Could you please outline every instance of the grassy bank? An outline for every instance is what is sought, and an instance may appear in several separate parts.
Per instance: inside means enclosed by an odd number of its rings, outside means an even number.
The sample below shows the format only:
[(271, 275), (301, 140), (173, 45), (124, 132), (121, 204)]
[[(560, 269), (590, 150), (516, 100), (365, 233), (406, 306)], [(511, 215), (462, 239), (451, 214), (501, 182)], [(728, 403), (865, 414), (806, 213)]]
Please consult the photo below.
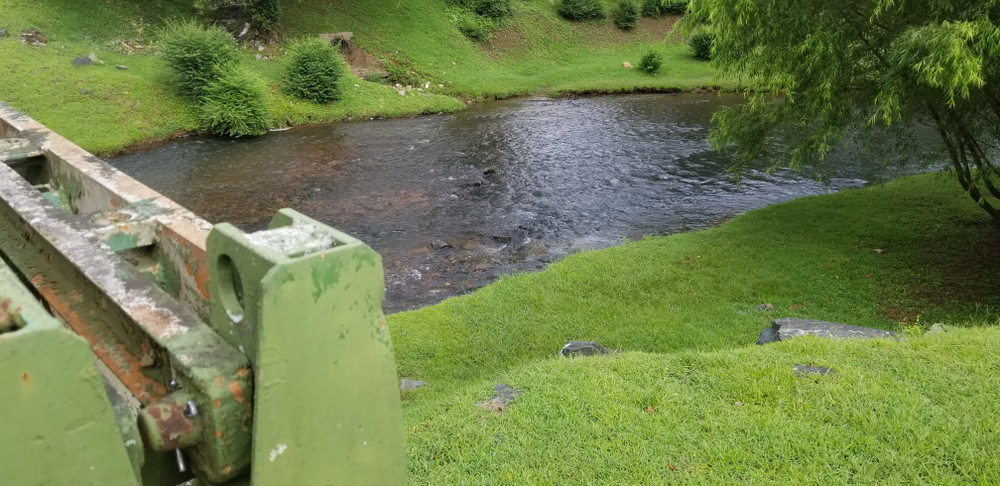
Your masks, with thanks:
[[(325, 106), (296, 101), (280, 92), (285, 58), (282, 44), (260, 51), (252, 46), (244, 51), (245, 59), (270, 84), (273, 127), (329, 122), (355, 118), (394, 117), (461, 110), (467, 101), (536, 93), (611, 92), (638, 90), (689, 89), (718, 83), (710, 67), (692, 59), (687, 45), (663, 41), (674, 19), (643, 20), (633, 32), (622, 32), (609, 23), (568, 23), (557, 16), (554, 5), (545, 0), (515, 0), (516, 13), (489, 43), (478, 44), (461, 35), (444, 0), (376, 0), (361, 2), (284, 1), (283, 38), (290, 39), (330, 32), (352, 31), (357, 43), (405, 74), (415, 87), (402, 96), (394, 86), (352, 78), (342, 100)], [(128, 0), (38, 1), (0, 0), (0, 29), (8, 29), (8, 38), (0, 38), (0, 98), (92, 152), (108, 154), (197, 129), (198, 123), (190, 109), (177, 94), (161, 56), (157, 55), (156, 33), (166, 20), (192, 17), (191, 1), (136, 2)], [(642, 54), (652, 46), (665, 52), (665, 64), (660, 76), (651, 77), (621, 66), (625, 60), (637, 65)], [(38, 48), (18, 41), (16, 37), (31, 28), (39, 29), (49, 40)], [(104, 64), (74, 66), (72, 59), (94, 53)]]
[[(571, 256), (540, 273), (509, 277), (481, 291), (414, 312), (390, 316), (401, 377), (430, 381), (430, 386), (404, 394), (412, 475), (417, 483), (456, 484), (655, 484), (674, 479), (692, 483), (892, 483), (994, 482), (1000, 455), (994, 446), (999, 408), (993, 399), (1000, 364), (994, 351), (1000, 337), (996, 329), (957, 330), (939, 336), (911, 336), (902, 342), (836, 342), (804, 340), (763, 347), (752, 346), (770, 319), (789, 315), (898, 330), (906, 323), (921, 328), (935, 322), (964, 326), (997, 322), (1000, 252), (991, 223), (945, 177), (921, 175), (878, 187), (806, 198), (748, 213), (718, 228), (629, 243), (616, 248)], [(566, 340), (593, 340), (627, 353), (605, 358), (566, 361), (555, 357)], [(500, 416), (476, 406), (500, 380), (526, 393)], [(832, 377), (799, 379), (791, 373), (792, 364), (832, 366), (838, 373)], [(774, 312), (757, 312), (754, 305), (773, 302)]]

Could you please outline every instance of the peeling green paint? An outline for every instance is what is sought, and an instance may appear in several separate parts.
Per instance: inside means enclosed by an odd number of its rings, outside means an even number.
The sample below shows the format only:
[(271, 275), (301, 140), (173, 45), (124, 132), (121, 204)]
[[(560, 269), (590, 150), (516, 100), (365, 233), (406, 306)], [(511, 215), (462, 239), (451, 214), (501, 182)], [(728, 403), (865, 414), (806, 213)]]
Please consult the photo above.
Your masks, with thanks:
[(139, 235), (120, 232), (111, 235), (107, 238), (106, 243), (113, 251), (120, 251), (137, 247), (139, 239)]

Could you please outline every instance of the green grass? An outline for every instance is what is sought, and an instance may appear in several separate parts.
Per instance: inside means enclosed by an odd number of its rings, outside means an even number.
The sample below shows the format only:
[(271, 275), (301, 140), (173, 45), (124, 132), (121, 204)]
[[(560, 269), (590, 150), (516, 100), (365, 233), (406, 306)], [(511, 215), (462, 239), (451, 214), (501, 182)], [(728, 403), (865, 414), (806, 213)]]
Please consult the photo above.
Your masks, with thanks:
[[(720, 83), (706, 63), (694, 61), (686, 44), (662, 42), (672, 20), (645, 21), (632, 32), (621, 32), (610, 23), (571, 23), (561, 20), (548, 0), (515, 0), (515, 14), (487, 45), (469, 41), (458, 31), (444, 0), (337, 2), (306, 0), (283, 2), (282, 36), (287, 40), (350, 29), (356, 41), (371, 52), (411, 71), (414, 87), (430, 85), (429, 89), (401, 94), (392, 86), (355, 79), (346, 83), (343, 100), (325, 105), (300, 102), (281, 92), (285, 62), (284, 47), (244, 51), (245, 60), (269, 83), (273, 127), (331, 122), (354, 118), (394, 117), (461, 110), (468, 99), (487, 99), (537, 93), (551, 94), (697, 88)], [(104, 156), (198, 129), (192, 108), (178, 96), (162, 57), (156, 55), (156, 34), (166, 20), (193, 16), (190, 0), (139, 2), (128, 0), (0, 0), (0, 29), (7, 28), (10, 37), (0, 40), (0, 98), (89, 150)], [(666, 63), (659, 77), (649, 77), (621, 66), (625, 60), (635, 64), (651, 45), (663, 50)], [(29, 28), (39, 28), (51, 41), (43, 47), (25, 46), (15, 37)], [(94, 53), (106, 64), (80, 67), (71, 64), (73, 58)], [(143, 46), (133, 51), (123, 47), (122, 40)], [(113, 68), (119, 64), (129, 68), (124, 71)]]
[[(995, 391), (1000, 363), (994, 352), (1000, 335), (995, 329), (962, 330), (940, 337), (911, 337), (901, 343), (801, 341), (761, 347), (751, 345), (771, 318), (793, 316), (900, 330), (902, 321), (923, 327), (937, 321), (960, 326), (997, 322), (1000, 253), (993, 225), (947, 178), (921, 175), (876, 187), (802, 199), (748, 213), (714, 229), (642, 240), (602, 251), (576, 254), (539, 273), (509, 277), (478, 292), (420, 310), (389, 316), (400, 376), (429, 381), (431, 386), (404, 395), (412, 478), (417, 484), (659, 484), (672, 479), (708, 484), (789, 482), (874, 484), (995, 482), (998, 462)], [(615, 357), (569, 361), (555, 358), (566, 340), (592, 340), (627, 353)], [(476, 406), (499, 380), (526, 391), (526, 395), (499, 417)], [(837, 376), (820, 380), (794, 379), (789, 368), (797, 363), (834, 366)], [(753, 306), (773, 302), (777, 311), (760, 314)]]

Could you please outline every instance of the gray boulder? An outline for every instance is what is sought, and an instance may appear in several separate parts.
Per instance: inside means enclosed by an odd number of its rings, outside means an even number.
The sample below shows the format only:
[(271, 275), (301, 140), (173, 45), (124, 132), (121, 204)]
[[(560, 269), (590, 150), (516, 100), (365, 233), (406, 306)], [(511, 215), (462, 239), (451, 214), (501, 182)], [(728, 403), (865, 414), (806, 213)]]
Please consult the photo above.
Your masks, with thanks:
[(564, 357), (587, 356), (608, 354), (615, 353), (616, 351), (606, 348), (595, 342), (591, 341), (570, 341), (561, 349), (561, 353)]

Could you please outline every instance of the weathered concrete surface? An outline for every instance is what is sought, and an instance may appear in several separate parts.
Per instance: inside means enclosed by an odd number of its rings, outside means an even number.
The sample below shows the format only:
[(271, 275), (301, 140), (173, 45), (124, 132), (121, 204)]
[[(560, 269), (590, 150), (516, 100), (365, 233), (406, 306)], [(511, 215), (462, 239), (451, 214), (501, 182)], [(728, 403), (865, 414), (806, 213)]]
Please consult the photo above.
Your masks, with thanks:
[(48, 162), (47, 172), (53, 191), (58, 193), (66, 209), (73, 214), (96, 215), (113, 222), (96, 233), (105, 241), (111, 242), (116, 250), (155, 245), (163, 266), (171, 268), (157, 269), (176, 277), (176, 285), (170, 293), (203, 319), (208, 319), (208, 288), (205, 243), (211, 224), (170, 200), (121, 172), (5, 103), (0, 102), (0, 136), (15, 137), (33, 148), (32, 154), (39, 152)]
[(798, 336), (811, 335), (828, 338), (841, 339), (853, 338), (858, 339), (887, 338), (898, 339), (901, 333), (878, 329), (817, 320), (794, 318), (780, 318), (772, 321), (772, 327), (762, 330), (757, 344), (762, 345), (772, 342), (788, 340)]

